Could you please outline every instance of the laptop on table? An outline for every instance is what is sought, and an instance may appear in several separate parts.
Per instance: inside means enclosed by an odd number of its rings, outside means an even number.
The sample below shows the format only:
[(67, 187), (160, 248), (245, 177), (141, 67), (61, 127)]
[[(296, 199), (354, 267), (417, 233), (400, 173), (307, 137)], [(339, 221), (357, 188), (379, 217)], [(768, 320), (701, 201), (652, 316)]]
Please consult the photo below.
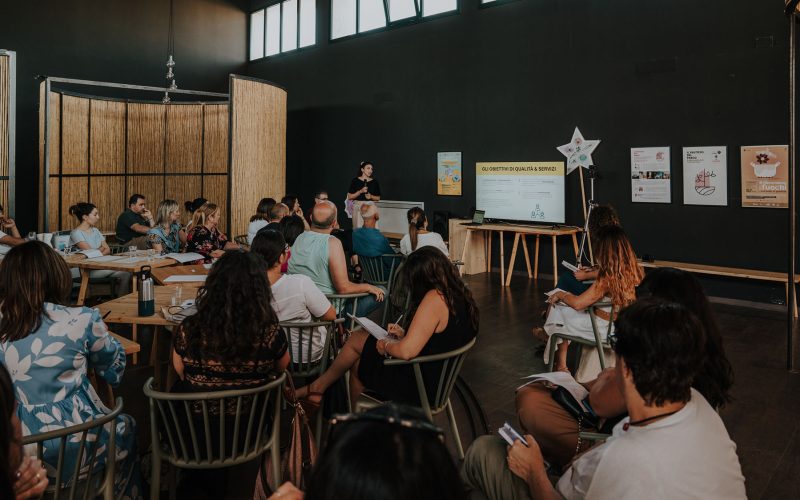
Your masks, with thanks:
[(482, 225), (484, 221), (485, 211), (476, 209), (473, 214), (472, 222), (466, 223), (462, 223), (462, 225), (469, 226), (478, 226)]

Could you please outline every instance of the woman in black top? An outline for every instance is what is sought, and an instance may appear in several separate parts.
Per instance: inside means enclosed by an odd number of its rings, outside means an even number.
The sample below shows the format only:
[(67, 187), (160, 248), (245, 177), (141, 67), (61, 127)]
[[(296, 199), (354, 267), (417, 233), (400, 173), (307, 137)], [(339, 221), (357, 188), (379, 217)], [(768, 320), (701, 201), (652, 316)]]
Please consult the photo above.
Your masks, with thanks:
[[(463, 346), (476, 337), (478, 330), (478, 309), (470, 291), (460, 278), (454, 266), (441, 251), (433, 247), (424, 247), (409, 255), (403, 267), (403, 282), (411, 285), (411, 321), (407, 330), (395, 324), (388, 325), (388, 331), (393, 338), (379, 340), (363, 330), (354, 331), (328, 370), (308, 386), (298, 389), (297, 395), (305, 399), (304, 403), (312, 408), (320, 403), (322, 393), (335, 381), (349, 371), (350, 379), (351, 401), (355, 401), (360, 393), (366, 388), (396, 402), (420, 404), (412, 365), (386, 366), (383, 362), (386, 356), (407, 360), (450, 351)], [(436, 363), (423, 366), (424, 384), (429, 395), (434, 395), (443, 364)]]
[(352, 179), (348, 192), (347, 199), (355, 201), (379, 201), (381, 196), (380, 187), (377, 180), (372, 177), (374, 167), (371, 162), (361, 162), (359, 168), (358, 176)]

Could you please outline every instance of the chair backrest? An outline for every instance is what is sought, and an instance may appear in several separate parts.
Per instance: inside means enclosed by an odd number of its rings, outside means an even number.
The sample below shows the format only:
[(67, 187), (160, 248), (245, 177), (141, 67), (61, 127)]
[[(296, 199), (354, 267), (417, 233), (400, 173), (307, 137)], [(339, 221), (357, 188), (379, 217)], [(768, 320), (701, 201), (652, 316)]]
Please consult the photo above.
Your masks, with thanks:
[[(55, 470), (55, 478), (44, 493), (44, 497), (56, 500), (63, 498), (73, 500), (77, 498), (92, 499), (101, 496), (106, 500), (112, 500), (114, 496), (114, 487), (116, 447), (116, 418), (122, 411), (123, 403), (121, 398), (117, 398), (115, 406), (112, 412), (84, 423), (56, 430), (23, 437), (22, 445), (35, 445), (37, 458), (42, 459), (45, 445), (50, 449), (58, 448), (57, 462), (51, 465)], [(66, 448), (73, 448), (76, 440), (79, 444), (77, 454), (74, 458), (75, 467), (73, 471), (64, 471), (65, 454), (73, 451)], [(99, 450), (106, 456), (104, 466), (95, 470), (99, 457)], [(107, 441), (100, 438), (105, 426), (108, 433)]]
[[(395, 277), (396, 271), (404, 257), (402, 254), (387, 254), (375, 257), (359, 256), (359, 262), (362, 267), (363, 277), (363, 281), (375, 285), (380, 285), (385, 287), (390, 291)], [(386, 262), (391, 262), (387, 270)]]
[[(266, 385), (250, 389), (193, 393), (167, 393), (154, 390), (152, 376), (144, 385), (145, 396), (149, 399), (151, 432), (153, 443), (153, 451), (176, 466), (202, 469), (236, 465), (252, 460), (279, 443), (281, 397), (286, 376), (285, 372)], [(233, 415), (227, 413), (227, 409), (236, 409)]]
[(410, 286), (401, 279), (403, 266), (406, 264), (404, 260), (399, 263), (394, 273), (391, 289), (388, 290), (381, 327), (387, 328), (388, 323), (393, 322), (402, 314), (403, 318), (400, 325), (405, 328), (410, 323), (411, 317), (409, 309), (411, 297), (410, 292)]
[[(437, 414), (444, 410), (457, 379), (465, 358), (470, 349), (474, 346), (477, 339), (473, 338), (470, 342), (459, 348), (448, 352), (432, 355), (418, 357), (411, 360), (388, 359), (383, 362), (386, 366), (412, 364), (419, 396), (422, 408), (429, 420), (433, 420), (433, 415)], [(424, 383), (421, 364), (442, 362), (442, 368), (437, 381), (435, 394), (428, 394)]]
[[(325, 371), (329, 361), (332, 357), (331, 346), (331, 338), (335, 335), (336, 324), (344, 321), (344, 319), (338, 319), (334, 321), (323, 321), (301, 322), (281, 321), (280, 325), (289, 340), (291, 363), (288, 370), (294, 377), (298, 378), (317, 376)], [(312, 340), (316, 329), (321, 327), (326, 328), (326, 333), (321, 358), (313, 361), (313, 344)], [(298, 347), (296, 351), (291, 345), (296, 337)]]
[(234, 241), (238, 244), (244, 247), (249, 248), (248, 236), (246, 235), (239, 235), (234, 237)]
[[(601, 369), (605, 369), (606, 366), (605, 355), (603, 347), (613, 327), (615, 308), (611, 302), (597, 302), (589, 306), (588, 310), (595, 339), (595, 346), (598, 352), (601, 368)], [(606, 340), (604, 341), (597, 323), (597, 310), (607, 307), (610, 308), (608, 325), (606, 331)]]
[[(364, 292), (363, 293), (341, 294), (325, 294), (338, 314), (347, 320), (346, 314), (349, 313), (354, 315), (357, 309), (358, 301), (361, 298), (367, 297), (370, 293)], [(350, 310), (346, 311), (344, 309), (345, 302), (351, 299), (353, 300), (352, 307)], [(355, 326), (355, 321), (351, 319), (349, 320), (350, 330), (353, 330)]]

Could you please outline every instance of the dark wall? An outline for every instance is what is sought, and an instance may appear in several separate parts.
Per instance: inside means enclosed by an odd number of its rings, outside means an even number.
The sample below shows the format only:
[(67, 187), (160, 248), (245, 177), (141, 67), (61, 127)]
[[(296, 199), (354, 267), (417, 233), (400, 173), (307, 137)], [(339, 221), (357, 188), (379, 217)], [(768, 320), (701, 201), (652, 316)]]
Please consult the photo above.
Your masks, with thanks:
[[(22, 231), (34, 229), (38, 175), (38, 82), (35, 75), (42, 75), (156, 86), (163, 85), (166, 71), (169, 7), (168, 0), (73, 0), (69, 1), (44, 0), (35, 2), (5, 2), (0, 15), (0, 48), (17, 51), (18, 101), (17, 112), (17, 219)], [(215, 0), (177, 0), (175, 4), (175, 51), (177, 83), (183, 89), (227, 92), (227, 75), (232, 72), (241, 72), (246, 58), (247, 2)]]
[[(328, 188), (333, 199), (341, 201), (360, 160), (373, 160), (386, 199), (423, 200), (429, 212), (446, 209), (464, 215), (475, 202), (475, 161), (543, 161), (564, 159), (555, 147), (568, 142), (576, 124), (587, 138), (603, 140), (593, 157), (603, 177), (597, 184), (596, 200), (616, 206), (639, 254), (650, 253), (657, 258), (777, 270), (785, 269), (787, 210), (741, 208), (739, 145), (787, 144), (787, 31), (780, 0), (754, 2), (750, 0), (614, 0), (525, 0), (480, 10), (477, 0), (462, 0), (461, 14), (336, 42), (328, 42), (328, 0), (318, 2), (318, 44), (310, 49), (250, 63), (247, 73), (285, 85), (289, 91), (288, 146), (288, 190), (299, 192), (307, 204), (316, 187)], [(681, 146), (727, 145), (729, 161), (729, 207), (683, 206)], [(672, 149), (672, 204), (633, 204), (630, 200), (630, 147), (671, 145)], [(462, 197), (436, 197), (436, 151), (462, 151), (466, 174)], [(742, 285), (739, 298), (783, 299), (783, 285)], [(581, 225), (578, 179), (572, 174), (568, 180), (568, 223)], [(764, 46), (764, 37), (774, 36), (775, 46)], [(722, 296), (732, 286), (718, 283)]]

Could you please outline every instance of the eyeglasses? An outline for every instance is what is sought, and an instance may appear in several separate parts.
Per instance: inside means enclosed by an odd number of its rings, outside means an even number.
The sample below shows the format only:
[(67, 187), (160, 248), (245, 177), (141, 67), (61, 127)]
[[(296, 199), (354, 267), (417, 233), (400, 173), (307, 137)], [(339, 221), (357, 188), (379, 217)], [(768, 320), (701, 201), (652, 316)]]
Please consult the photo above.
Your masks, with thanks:
[(373, 412), (340, 414), (334, 415), (330, 422), (332, 429), (335, 425), (344, 422), (370, 421), (394, 425), (409, 429), (420, 430), (433, 433), (440, 442), (444, 443), (444, 431), (438, 427), (425, 420), (421, 420), (410, 418), (405, 418), (398, 415), (383, 414), (372, 411)]

